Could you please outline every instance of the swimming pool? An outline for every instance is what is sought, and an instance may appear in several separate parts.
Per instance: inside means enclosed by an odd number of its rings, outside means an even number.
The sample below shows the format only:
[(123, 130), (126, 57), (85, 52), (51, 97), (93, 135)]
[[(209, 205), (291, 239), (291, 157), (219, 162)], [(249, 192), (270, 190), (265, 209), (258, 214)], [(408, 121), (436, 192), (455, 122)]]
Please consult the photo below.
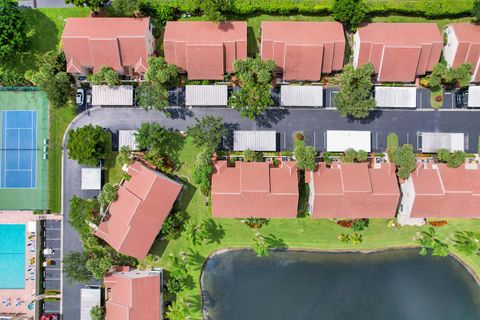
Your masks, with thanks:
[(26, 230), (25, 224), (0, 224), (0, 289), (18, 289), (25, 288), (25, 264)]

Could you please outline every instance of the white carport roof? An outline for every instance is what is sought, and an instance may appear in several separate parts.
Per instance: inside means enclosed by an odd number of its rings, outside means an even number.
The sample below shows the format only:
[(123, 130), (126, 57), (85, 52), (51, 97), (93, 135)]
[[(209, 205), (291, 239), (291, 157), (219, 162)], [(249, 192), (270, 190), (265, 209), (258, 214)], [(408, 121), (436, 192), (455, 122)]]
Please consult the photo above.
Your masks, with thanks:
[(277, 147), (276, 142), (276, 131), (234, 131), (234, 151), (243, 151), (249, 149), (255, 151), (276, 151)]
[(470, 86), (468, 92), (468, 107), (479, 108), (480, 108), (480, 86)]
[(326, 139), (326, 148), (328, 152), (342, 152), (347, 149), (352, 148), (356, 150), (363, 150), (367, 152), (371, 152), (371, 131), (357, 131), (335, 130), (327, 130)]
[(137, 132), (136, 130), (119, 130), (119, 142), (118, 147), (119, 149), (124, 146), (129, 146), (130, 150), (134, 151), (138, 150), (136, 142), (136, 137), (134, 136), (138, 133)]
[(281, 106), (294, 106), (317, 107), (323, 107), (323, 87), (318, 85), (281, 85)]
[(226, 106), (228, 101), (228, 89), (226, 85), (186, 85), (186, 106)]
[(416, 108), (416, 87), (388, 87), (376, 86), (375, 89), (375, 94), (376, 106), (382, 108), (382, 107), (391, 108)]
[(425, 153), (436, 153), (440, 149), (446, 149), (451, 152), (458, 151), (464, 151), (464, 133), (453, 133), (431, 132), (421, 132), (421, 151)]
[(101, 168), (82, 168), (81, 171), (81, 189), (84, 190), (100, 190), (101, 188)]
[(101, 289), (99, 288), (81, 288), (81, 311), (80, 320), (91, 320), (90, 311), (93, 307), (97, 305), (101, 305)]
[(92, 85), (92, 105), (97, 106), (133, 106), (133, 86), (129, 85), (112, 86), (102, 85)]

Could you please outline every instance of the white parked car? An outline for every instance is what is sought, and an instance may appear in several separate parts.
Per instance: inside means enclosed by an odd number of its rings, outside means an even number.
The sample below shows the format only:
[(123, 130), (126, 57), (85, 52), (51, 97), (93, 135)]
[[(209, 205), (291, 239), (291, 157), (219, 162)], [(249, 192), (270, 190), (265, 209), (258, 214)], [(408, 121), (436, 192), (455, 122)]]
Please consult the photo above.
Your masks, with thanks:
[(85, 93), (84, 89), (77, 89), (76, 96), (76, 104), (79, 106), (83, 106), (85, 97)]

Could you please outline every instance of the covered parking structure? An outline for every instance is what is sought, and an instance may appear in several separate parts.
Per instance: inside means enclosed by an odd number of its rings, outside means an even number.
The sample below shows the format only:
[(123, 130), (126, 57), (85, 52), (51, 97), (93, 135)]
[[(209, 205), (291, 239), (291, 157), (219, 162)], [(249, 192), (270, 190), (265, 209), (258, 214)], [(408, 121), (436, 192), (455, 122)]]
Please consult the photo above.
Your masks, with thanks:
[(227, 106), (228, 102), (228, 87), (225, 85), (185, 85), (186, 102), (186, 106)]
[(375, 86), (375, 96), (376, 106), (379, 108), (401, 108), (412, 109), (416, 108), (416, 95), (417, 91), (416, 87), (393, 87)]
[(371, 152), (371, 131), (359, 131), (337, 130), (326, 130), (326, 148), (327, 152), (343, 152), (348, 149), (362, 150), (367, 152)]
[(129, 85), (110, 86), (106, 85), (92, 85), (92, 105), (97, 106), (133, 106), (134, 96), (134, 91), (133, 86)]
[(441, 149), (446, 149), (451, 152), (460, 151), (464, 151), (465, 147), (465, 140), (464, 133), (454, 133), (432, 132), (420, 132), (417, 137), (417, 143), (418, 149), (424, 153), (435, 153)]
[(132, 151), (137, 151), (138, 147), (136, 141), (136, 135), (138, 131), (136, 130), (119, 130), (119, 137), (118, 146), (119, 150), (123, 147), (127, 147)]
[(244, 151), (248, 149), (255, 151), (277, 151), (277, 138), (276, 131), (234, 131), (234, 151)]
[(280, 102), (281, 106), (290, 107), (323, 107), (323, 87), (320, 85), (281, 85), (281, 97)]
[(81, 288), (81, 309), (80, 320), (92, 320), (91, 313), (90, 315), (91, 309), (95, 306), (101, 306), (101, 291), (100, 287), (88, 287), (86, 288)]
[(472, 108), (480, 108), (480, 86), (470, 86), (468, 90), (468, 102), (467, 107)]

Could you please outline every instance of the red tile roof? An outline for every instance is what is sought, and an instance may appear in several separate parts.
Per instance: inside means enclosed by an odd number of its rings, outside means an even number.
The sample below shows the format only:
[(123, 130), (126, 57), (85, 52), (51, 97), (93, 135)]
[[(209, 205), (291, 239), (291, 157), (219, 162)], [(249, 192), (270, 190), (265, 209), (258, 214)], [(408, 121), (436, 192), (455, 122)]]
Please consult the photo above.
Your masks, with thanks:
[(145, 72), (147, 64), (148, 57), (153, 54), (154, 44), (154, 39), (150, 27), (150, 18), (67, 18), (64, 30), (62, 36), (62, 48), (65, 54), (67, 63), (67, 72), (72, 73), (82, 73), (82, 68), (93, 68), (94, 73), (105, 66), (110, 67), (119, 72), (123, 73), (131, 67), (135, 72), (140, 73)]
[(295, 162), (283, 162), (279, 167), (275, 167), (269, 162), (236, 162), (235, 167), (228, 167), (226, 161), (216, 161), (212, 178), (212, 213), (213, 217), (238, 218), (258, 217), (263, 218), (296, 218), (298, 202), (298, 175)]
[(308, 80), (313, 81), (320, 80), (322, 73), (330, 73), (333, 71), (338, 71), (343, 68), (343, 64), (345, 49), (345, 39), (342, 24), (337, 22), (293, 22), (271, 21), (263, 21), (261, 28), (262, 32), (261, 49), (261, 55), (263, 60), (272, 59), (283, 73), (284, 80)]
[(233, 62), (238, 59), (246, 59), (247, 55), (247, 24), (243, 21), (232, 21), (219, 23), (195, 21), (170, 21), (166, 24), (164, 36), (164, 48), (165, 58), (168, 63), (175, 64), (188, 73), (188, 78), (194, 80), (220, 80), (224, 79), (224, 74), (228, 72), (233, 72)]
[[(452, 61), (452, 66), (456, 67), (464, 63), (468, 63), (472, 65), (472, 72), (474, 75), (473, 82), (480, 82), (480, 25), (469, 23), (455, 23), (450, 26), (458, 41), (457, 49), (455, 50)], [(446, 46), (445, 50), (447, 50)]]
[(443, 38), (436, 23), (371, 23), (365, 26), (360, 27), (355, 35), (355, 41), (360, 42), (355, 44), (355, 54), (354, 63), (357, 67), (367, 63), (372, 63), (378, 76), (378, 81), (383, 82), (414, 82), (417, 75), (424, 75), (426, 72), (431, 71), (434, 65), (439, 62), (443, 45)]
[(395, 216), (400, 196), (394, 166), (389, 164), (382, 164), (380, 169), (369, 168), (368, 163), (346, 163), (340, 164), (335, 161), (329, 169), (325, 163), (320, 163), (316, 171), (309, 173), (310, 190), (314, 195), (311, 213), (314, 218), (390, 218)]
[(133, 270), (129, 271), (127, 270), (123, 272), (116, 272), (108, 273), (104, 279), (104, 283), (106, 291), (106, 320), (162, 320), (161, 305), (161, 282), (160, 273)]
[(466, 169), (464, 165), (458, 168), (448, 168), (445, 164), (431, 165), (427, 165), (419, 164), (416, 171), (411, 174), (410, 178), (413, 185), (414, 191), (413, 195), (414, 199), (410, 214), (411, 217), (420, 218), (480, 218), (480, 169), (477, 164), (471, 165), (475, 168), (470, 169)]
[(109, 219), (101, 223), (96, 231), (96, 235), (103, 239), (119, 252), (140, 259), (144, 259), (149, 251), (162, 226), (163, 222), (170, 212), (182, 188), (180, 184), (155, 171), (148, 168), (138, 162), (134, 162), (128, 169), (128, 173), (131, 177), (130, 181), (125, 181), (120, 187), (118, 193), (118, 199), (111, 204), (108, 211), (110, 215)]

